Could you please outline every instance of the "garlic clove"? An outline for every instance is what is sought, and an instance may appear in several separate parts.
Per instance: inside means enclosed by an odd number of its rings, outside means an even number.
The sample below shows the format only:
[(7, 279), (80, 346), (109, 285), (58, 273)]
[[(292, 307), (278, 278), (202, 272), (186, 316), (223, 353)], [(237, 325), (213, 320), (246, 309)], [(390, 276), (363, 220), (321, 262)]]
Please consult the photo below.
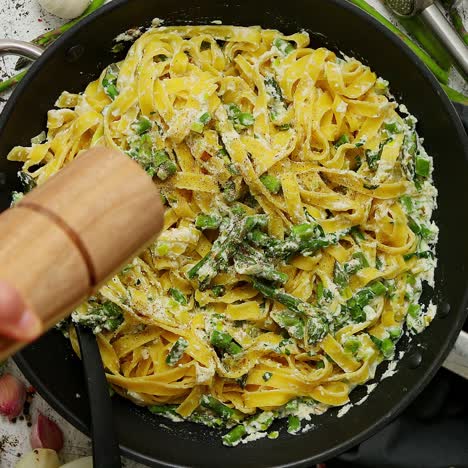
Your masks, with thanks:
[(42, 414), (43, 413), (39, 413), (36, 421), (33, 425), (31, 430), (30, 441), (32, 448), (45, 448), (54, 450), (58, 452), (62, 449), (64, 442), (62, 431), (56, 423)]
[(59, 468), (60, 464), (59, 459), (56, 452), (52, 450), (48, 449), (36, 449), (23, 455), (18, 461), (15, 466), (15, 468)]
[(81, 15), (86, 9), (89, 5), (89, 0), (37, 0), (43, 9), (52, 14), (61, 18), (68, 19), (72, 19), (77, 17)]
[(66, 464), (61, 466), (60, 468), (93, 468), (93, 460), (91, 456), (89, 456), (72, 461)]
[(10, 374), (5, 374), (0, 377), (0, 414), (7, 417), (11, 420), (19, 415), (23, 408), (26, 397), (26, 389), (24, 384), (17, 378)]

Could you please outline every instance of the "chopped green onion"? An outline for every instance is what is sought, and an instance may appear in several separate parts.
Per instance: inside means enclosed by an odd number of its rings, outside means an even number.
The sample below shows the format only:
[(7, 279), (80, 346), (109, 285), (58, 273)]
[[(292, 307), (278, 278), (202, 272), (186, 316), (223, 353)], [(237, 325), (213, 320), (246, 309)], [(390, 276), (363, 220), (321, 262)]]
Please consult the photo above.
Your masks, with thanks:
[(265, 382), (266, 382), (271, 379), (271, 378), (273, 374), (270, 372), (265, 372), (262, 377)]

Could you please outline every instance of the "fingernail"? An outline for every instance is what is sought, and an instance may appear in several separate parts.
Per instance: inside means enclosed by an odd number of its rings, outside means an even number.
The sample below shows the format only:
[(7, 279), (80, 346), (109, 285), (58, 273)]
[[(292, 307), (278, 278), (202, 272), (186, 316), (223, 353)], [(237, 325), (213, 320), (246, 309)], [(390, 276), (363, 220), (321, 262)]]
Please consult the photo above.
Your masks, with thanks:
[(20, 319), (17, 323), (17, 331), (23, 336), (24, 340), (31, 340), (39, 336), (42, 330), (42, 325), (41, 321), (33, 312), (29, 310), (25, 310), (22, 315)]

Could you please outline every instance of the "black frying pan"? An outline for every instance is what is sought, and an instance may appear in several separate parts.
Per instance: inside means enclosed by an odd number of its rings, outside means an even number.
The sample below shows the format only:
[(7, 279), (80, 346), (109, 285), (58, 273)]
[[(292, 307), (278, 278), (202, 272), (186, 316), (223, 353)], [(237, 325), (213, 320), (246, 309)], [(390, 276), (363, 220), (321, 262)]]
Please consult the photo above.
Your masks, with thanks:
[[(466, 240), (468, 193), (468, 148), (466, 135), (454, 109), (433, 77), (424, 66), (399, 40), (373, 19), (343, 0), (259, 0), (255, 2), (242, 0), (201, 0), (196, 4), (191, 0), (116, 0), (86, 19), (54, 44), (32, 68), (26, 79), (18, 87), (0, 119), (0, 155), (5, 156), (14, 144), (25, 144), (45, 127), (46, 115), (63, 89), (78, 93), (108, 64), (116, 58), (109, 53), (114, 36), (131, 27), (148, 24), (153, 17), (163, 18), (167, 24), (206, 23), (219, 18), (226, 24), (259, 25), (289, 33), (304, 29), (311, 33), (313, 47), (324, 46), (361, 59), (390, 82), (392, 91), (419, 119), (419, 132), (425, 139), (425, 147), (435, 160), (435, 182), (440, 192), (436, 221), (440, 227), (439, 256), (435, 292), (425, 291), (424, 300), (433, 296), (438, 308), (436, 320), (421, 336), (398, 346), (407, 352), (399, 363), (397, 375), (383, 381), (362, 405), (354, 407), (340, 419), (335, 409), (313, 420), (316, 429), (298, 436), (289, 436), (284, 430), (278, 440), (263, 439), (255, 443), (233, 449), (221, 446), (219, 434), (190, 423), (179, 424), (160, 419), (122, 399), (115, 398), (114, 409), (123, 453), (144, 463), (169, 466), (178, 465), (212, 467), (308, 466), (333, 456), (358, 443), (380, 429), (406, 407), (426, 385), (442, 363), (459, 332), (466, 315), (468, 247)], [(28, 379), (54, 408), (83, 432), (88, 432), (90, 420), (82, 369), (66, 340), (56, 332), (51, 332), (17, 356), (16, 360)], [(0, 194), (0, 206), (8, 207), (11, 191), (18, 188), (16, 176), (17, 166), (1, 157), (0, 169), (5, 175)], [(356, 402), (364, 396), (364, 389), (357, 389), (350, 398)]]

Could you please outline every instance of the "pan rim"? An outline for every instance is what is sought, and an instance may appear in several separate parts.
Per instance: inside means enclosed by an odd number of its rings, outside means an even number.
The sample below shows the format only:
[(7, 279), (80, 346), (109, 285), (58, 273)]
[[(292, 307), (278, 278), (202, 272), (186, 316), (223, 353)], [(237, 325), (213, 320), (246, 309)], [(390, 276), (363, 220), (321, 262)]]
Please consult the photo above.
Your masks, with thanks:
[[(444, 346), (438, 350), (437, 357), (430, 363), (424, 376), (418, 382), (385, 417), (378, 420), (348, 440), (320, 454), (320, 460), (328, 459), (346, 450), (376, 433), (405, 409), (430, 381), (442, 364), (453, 345), (460, 331), (467, 313), (468, 291), (466, 291), (461, 301), (460, 310), (454, 311), (459, 319), (453, 322), (452, 327), (445, 340)], [(383, 35), (396, 46), (406, 55), (438, 95), (441, 101), (442, 110), (446, 112), (451, 124), (464, 148), (464, 156), (468, 161), (468, 138), (454, 107), (445, 94), (436, 79), (423, 63), (409, 48), (405, 47), (401, 40), (376, 20), (354, 5), (343, 0), (325, 0), (348, 11), (371, 25), (378, 33)], [(45, 51), (41, 58), (34, 63), (26, 77), (17, 87), (8, 101), (0, 118), (0, 130), (4, 127), (17, 99), (33, 80), (45, 62), (59, 50), (77, 32), (106, 14), (125, 5), (130, 0), (115, 0), (101, 8), (80, 22), (67, 32)], [(43, 398), (62, 416), (75, 427), (82, 432), (89, 436), (89, 429), (80, 417), (69, 409), (62, 401), (54, 396), (28, 363), (24, 356), (20, 353), (14, 359), (28, 380), (34, 384)], [(172, 467), (184, 466), (165, 462), (141, 453), (125, 445), (120, 444), (123, 454), (143, 463), (154, 465)], [(315, 455), (290, 463), (276, 466), (288, 467), (299, 466), (306, 466), (317, 461), (319, 457)], [(244, 4), (244, 0), (238, 0), (232, 3)]]

